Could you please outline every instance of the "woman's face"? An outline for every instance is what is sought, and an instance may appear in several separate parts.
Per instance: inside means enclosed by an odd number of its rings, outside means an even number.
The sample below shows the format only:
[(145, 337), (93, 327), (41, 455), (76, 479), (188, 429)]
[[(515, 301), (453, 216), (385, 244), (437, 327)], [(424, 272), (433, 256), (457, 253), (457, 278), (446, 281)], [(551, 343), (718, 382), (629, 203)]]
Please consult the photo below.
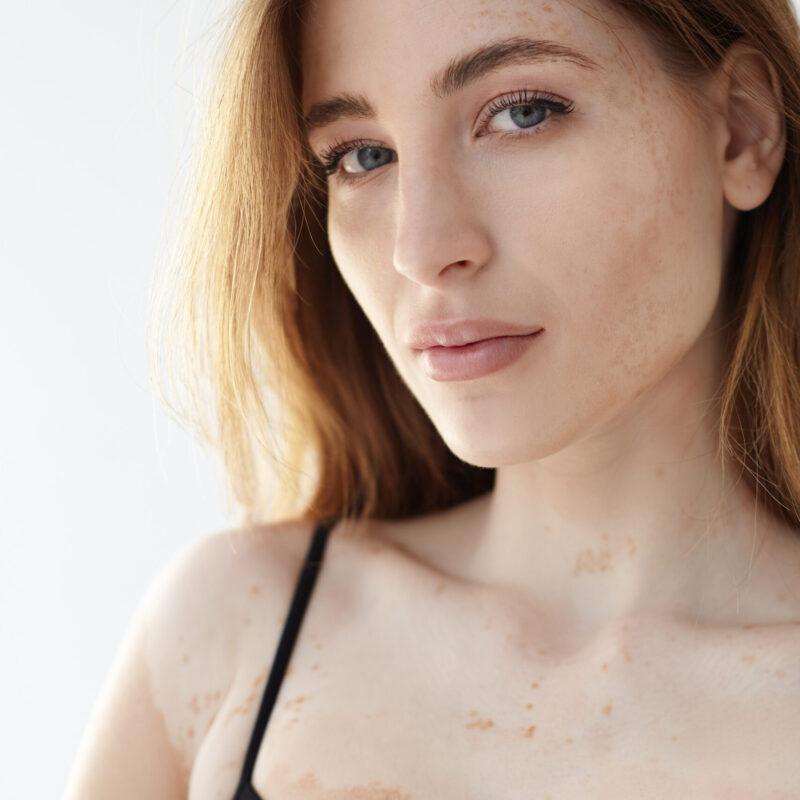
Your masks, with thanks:
[[(538, 0), (320, 0), (308, 11), (302, 38), (303, 109), (346, 93), (370, 105), (374, 115), (352, 103), (357, 112), (327, 121), (317, 112), (308, 139), (318, 157), (338, 142), (351, 148), (328, 179), (328, 232), (331, 250), (342, 276), (378, 334), (396, 368), (454, 453), (470, 463), (492, 467), (538, 459), (608, 430), (633, 411), (645, 391), (679, 368), (717, 311), (723, 264), (723, 213), (718, 136), (681, 97), (655, 61), (644, 35), (602, 4)], [(534, 338), (490, 342), (489, 354), (520, 343), (516, 360), (482, 375), (464, 371), (482, 356), (461, 351), (455, 365), (463, 377), (435, 370), (437, 351), (423, 353), (408, 344), (416, 326), (429, 322), (482, 318), (520, 326), (520, 332), (543, 330)], [(508, 39), (551, 40), (582, 55), (534, 60), (535, 45), (491, 53), (459, 69), (452, 63), (490, 44)], [(503, 332), (456, 324), (455, 331), (471, 339)]]

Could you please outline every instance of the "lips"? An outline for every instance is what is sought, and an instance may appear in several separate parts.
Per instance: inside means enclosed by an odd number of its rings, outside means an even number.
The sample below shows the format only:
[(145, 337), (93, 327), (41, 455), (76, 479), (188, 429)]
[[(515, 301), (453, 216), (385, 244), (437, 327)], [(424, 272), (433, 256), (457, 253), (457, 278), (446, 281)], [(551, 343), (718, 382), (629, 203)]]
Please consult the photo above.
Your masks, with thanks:
[(459, 347), (489, 339), (502, 337), (525, 336), (542, 330), (542, 326), (534, 324), (525, 325), (487, 318), (432, 320), (419, 322), (411, 329), (406, 341), (409, 347), (416, 350), (426, 350), (433, 347)]
[(526, 335), (498, 336), (479, 340), (468, 344), (456, 346), (434, 346), (414, 352), (422, 368), (430, 379), (441, 382), (466, 381), (475, 380), (507, 368), (520, 359), (544, 334), (544, 329)]

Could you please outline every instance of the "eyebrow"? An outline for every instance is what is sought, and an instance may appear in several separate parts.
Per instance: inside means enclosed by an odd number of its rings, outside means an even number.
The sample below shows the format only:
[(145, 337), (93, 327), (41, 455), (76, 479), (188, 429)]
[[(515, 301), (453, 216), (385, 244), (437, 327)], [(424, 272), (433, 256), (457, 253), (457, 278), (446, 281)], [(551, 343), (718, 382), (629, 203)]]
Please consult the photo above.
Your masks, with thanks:
[[(558, 42), (547, 40), (539, 40), (516, 36), (491, 42), (452, 60), (430, 79), (431, 92), (439, 99), (444, 99), (491, 72), (510, 65), (536, 63), (546, 61), (561, 60), (573, 63), (582, 68), (594, 70), (602, 69), (597, 63), (584, 54)], [(364, 95), (345, 93), (312, 104), (303, 118), (307, 131), (322, 128), (340, 119), (374, 119), (377, 115), (373, 106)]]

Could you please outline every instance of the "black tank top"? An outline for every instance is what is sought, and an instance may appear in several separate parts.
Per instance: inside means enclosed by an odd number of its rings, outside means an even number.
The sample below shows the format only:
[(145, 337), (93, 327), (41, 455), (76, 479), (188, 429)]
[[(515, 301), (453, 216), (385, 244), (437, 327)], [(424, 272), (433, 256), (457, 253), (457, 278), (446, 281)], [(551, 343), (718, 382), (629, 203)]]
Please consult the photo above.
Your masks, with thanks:
[(252, 773), (268, 721), (279, 691), (318, 572), (321, 566), (330, 529), (333, 527), (335, 520), (327, 520), (319, 523), (315, 531), (298, 578), (290, 608), (276, 651), (246, 755), (238, 786), (232, 800), (263, 800), (251, 785)]

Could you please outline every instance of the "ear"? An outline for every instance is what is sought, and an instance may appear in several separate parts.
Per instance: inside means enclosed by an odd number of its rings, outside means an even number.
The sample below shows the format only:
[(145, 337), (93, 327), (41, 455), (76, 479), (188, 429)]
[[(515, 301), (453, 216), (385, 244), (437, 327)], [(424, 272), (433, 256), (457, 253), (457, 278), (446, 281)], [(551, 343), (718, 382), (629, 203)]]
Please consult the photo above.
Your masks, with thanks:
[(751, 210), (761, 205), (769, 196), (783, 164), (786, 146), (786, 128), (782, 90), (773, 63), (744, 38), (731, 45), (725, 56), (718, 72), (721, 102), (719, 106), (723, 127), (724, 161), (722, 165), (723, 193), (729, 204), (740, 211)]

